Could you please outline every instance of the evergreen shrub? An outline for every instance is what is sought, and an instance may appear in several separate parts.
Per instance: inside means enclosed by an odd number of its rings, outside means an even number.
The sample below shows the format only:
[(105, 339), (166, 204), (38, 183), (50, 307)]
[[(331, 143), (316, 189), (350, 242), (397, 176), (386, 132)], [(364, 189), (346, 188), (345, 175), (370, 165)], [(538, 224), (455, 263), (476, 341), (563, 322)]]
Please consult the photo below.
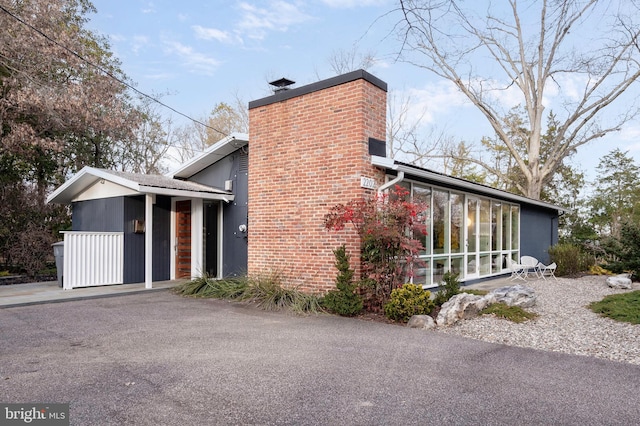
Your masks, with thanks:
[(325, 296), (323, 300), (323, 306), (334, 313), (344, 316), (351, 316), (356, 315), (362, 311), (363, 307), (363, 301), (360, 295), (355, 292), (357, 286), (353, 281), (354, 271), (350, 267), (350, 258), (346, 251), (345, 244), (334, 250), (334, 255), (336, 259), (335, 265), (338, 270), (338, 274), (336, 278), (336, 285), (337, 289), (329, 291)]
[(395, 321), (408, 322), (413, 315), (429, 315), (436, 305), (431, 299), (431, 292), (423, 290), (421, 286), (417, 286), (413, 284), (404, 284), (402, 287), (394, 289), (391, 293), (390, 299), (384, 306), (385, 315), (390, 319)]

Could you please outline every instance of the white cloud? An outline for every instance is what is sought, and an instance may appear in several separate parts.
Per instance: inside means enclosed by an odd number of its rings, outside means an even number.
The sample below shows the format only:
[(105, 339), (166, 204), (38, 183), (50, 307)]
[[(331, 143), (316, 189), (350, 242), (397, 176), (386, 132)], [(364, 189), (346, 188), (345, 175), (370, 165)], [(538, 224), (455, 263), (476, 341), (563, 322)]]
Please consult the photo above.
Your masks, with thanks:
[(627, 148), (633, 151), (640, 150), (640, 133), (640, 124), (626, 124), (622, 129), (620, 133), (620, 139), (624, 141), (629, 141), (634, 143), (628, 145)]
[(156, 13), (156, 7), (154, 3), (155, 2), (149, 1), (141, 10), (143, 14), (147, 14)]
[(219, 30), (214, 28), (206, 28), (199, 25), (196, 25), (191, 27), (194, 31), (197, 38), (207, 40), (217, 40), (221, 42), (231, 42), (232, 38), (228, 32)]
[(141, 49), (149, 44), (149, 38), (146, 36), (137, 35), (132, 38), (131, 45), (131, 50), (135, 53), (137, 54)]
[(285, 32), (292, 26), (312, 19), (312, 17), (306, 14), (299, 9), (297, 5), (281, 0), (271, 0), (267, 7), (260, 7), (244, 2), (239, 5), (242, 15), (241, 19), (237, 26), (240, 33), (252, 39), (261, 40), (265, 38), (268, 32), (273, 31)]
[(188, 68), (190, 72), (207, 75), (213, 75), (220, 64), (219, 61), (202, 53), (195, 51), (192, 47), (184, 45), (175, 41), (165, 41), (166, 53), (179, 56), (183, 64)]
[(410, 99), (410, 108), (409, 115), (412, 120), (417, 120), (422, 116), (421, 121), (423, 124), (434, 123), (439, 116), (443, 116), (449, 113), (456, 108), (466, 107), (471, 105), (467, 98), (451, 83), (447, 81), (441, 81), (436, 83), (431, 83), (421, 88), (413, 88), (405, 90), (400, 93), (400, 98)]

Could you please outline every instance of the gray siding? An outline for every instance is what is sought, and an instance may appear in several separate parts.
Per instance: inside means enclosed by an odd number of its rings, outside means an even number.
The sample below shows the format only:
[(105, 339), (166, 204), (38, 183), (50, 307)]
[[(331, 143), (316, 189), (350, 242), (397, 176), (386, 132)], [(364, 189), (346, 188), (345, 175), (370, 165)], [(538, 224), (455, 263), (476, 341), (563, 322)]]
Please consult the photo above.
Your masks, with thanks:
[(233, 191), (235, 198), (232, 203), (223, 203), (223, 227), (222, 231), (223, 247), (222, 276), (234, 276), (246, 274), (247, 268), (247, 233), (239, 232), (239, 226), (247, 224), (248, 206), (248, 178), (247, 147), (236, 151), (230, 155), (189, 178), (188, 180), (218, 188), (224, 189), (225, 180), (231, 180), (233, 184)]
[(144, 234), (134, 234), (134, 220), (144, 221), (145, 217), (145, 205), (144, 196), (137, 196), (135, 197), (125, 197), (124, 202), (124, 268), (123, 284), (144, 282), (144, 272), (145, 268), (144, 261), (144, 257), (145, 238)]
[(114, 197), (101, 199), (81, 201), (72, 203), (72, 231), (78, 231), (103, 232), (124, 232), (123, 211), (124, 197)]
[[(134, 197), (117, 197), (76, 202), (72, 204), (72, 230), (77, 231), (108, 232), (124, 232), (124, 260), (123, 283), (137, 283), (144, 282), (144, 261), (145, 241), (144, 234), (134, 234), (134, 220), (145, 221), (145, 208), (144, 195)], [(152, 280), (157, 281), (170, 279), (170, 229), (171, 197), (158, 196), (153, 209), (153, 265)]]
[(162, 281), (170, 279), (170, 269), (171, 243), (170, 238), (171, 198), (166, 196), (157, 196), (155, 205), (153, 207), (153, 264), (152, 281)]
[(551, 210), (529, 205), (521, 204), (521, 212), (520, 216), (521, 226), (520, 235), (521, 243), (520, 252), (521, 256), (527, 255), (532, 256), (544, 263), (548, 264), (550, 260), (548, 250), (550, 246), (557, 244), (558, 240), (558, 222), (557, 211)]

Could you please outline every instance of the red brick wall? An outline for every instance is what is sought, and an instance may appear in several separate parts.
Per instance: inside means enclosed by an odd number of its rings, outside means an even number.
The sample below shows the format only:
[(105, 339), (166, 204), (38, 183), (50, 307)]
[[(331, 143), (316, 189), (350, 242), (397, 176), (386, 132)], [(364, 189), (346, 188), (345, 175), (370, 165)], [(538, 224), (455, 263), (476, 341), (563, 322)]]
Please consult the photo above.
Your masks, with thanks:
[(379, 185), (383, 183), (384, 173), (371, 165), (368, 147), (368, 137), (385, 140), (386, 118), (386, 92), (364, 79), (357, 79), (343, 84), (278, 102), (250, 109), (248, 200), (248, 275), (254, 275), (278, 271), (284, 279), (286, 285), (295, 286), (309, 292), (323, 292), (335, 287), (336, 270), (332, 250), (344, 242), (352, 258), (352, 268), (359, 262), (359, 240), (353, 231), (330, 232), (323, 227), (323, 219), (330, 207), (373, 192), (360, 187), (360, 176), (375, 178)]

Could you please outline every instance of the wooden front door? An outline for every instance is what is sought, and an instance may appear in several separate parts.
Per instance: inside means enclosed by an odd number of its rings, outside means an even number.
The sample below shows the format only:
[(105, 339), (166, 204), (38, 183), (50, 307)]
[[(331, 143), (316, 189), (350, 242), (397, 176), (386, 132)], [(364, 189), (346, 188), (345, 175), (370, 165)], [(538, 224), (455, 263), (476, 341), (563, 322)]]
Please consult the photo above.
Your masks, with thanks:
[(191, 201), (176, 201), (176, 234), (175, 259), (176, 263), (175, 268), (176, 274), (176, 278), (191, 278)]

